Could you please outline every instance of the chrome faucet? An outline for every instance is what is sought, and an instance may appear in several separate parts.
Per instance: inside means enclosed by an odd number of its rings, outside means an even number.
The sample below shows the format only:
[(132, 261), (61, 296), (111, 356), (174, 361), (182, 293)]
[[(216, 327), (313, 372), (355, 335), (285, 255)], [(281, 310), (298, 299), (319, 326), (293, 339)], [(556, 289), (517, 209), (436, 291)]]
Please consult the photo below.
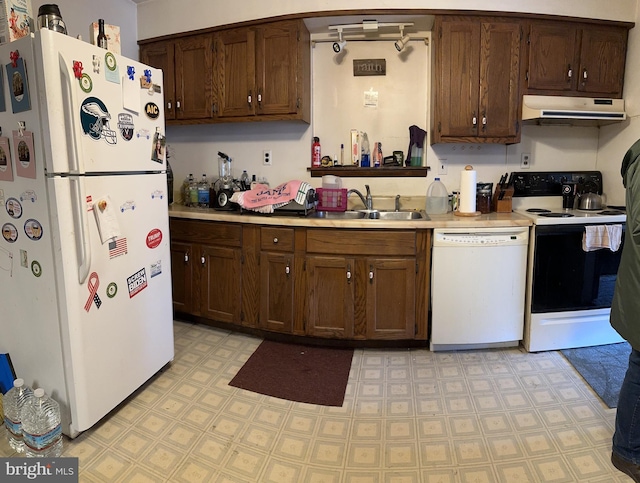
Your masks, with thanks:
[(347, 193), (347, 197), (352, 193), (357, 194), (361, 200), (366, 210), (373, 210), (373, 203), (369, 185), (365, 185), (366, 191), (366, 198), (359, 190), (355, 189), (350, 189)]

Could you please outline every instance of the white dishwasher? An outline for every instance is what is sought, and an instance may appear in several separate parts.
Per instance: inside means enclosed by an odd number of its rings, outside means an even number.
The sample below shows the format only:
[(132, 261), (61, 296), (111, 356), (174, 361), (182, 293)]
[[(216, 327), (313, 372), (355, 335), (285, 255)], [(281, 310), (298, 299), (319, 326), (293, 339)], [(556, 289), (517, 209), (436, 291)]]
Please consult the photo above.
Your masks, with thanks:
[(431, 351), (517, 346), (523, 337), (527, 255), (529, 227), (434, 229), (433, 238), (431, 282), (431, 328), (430, 347)]

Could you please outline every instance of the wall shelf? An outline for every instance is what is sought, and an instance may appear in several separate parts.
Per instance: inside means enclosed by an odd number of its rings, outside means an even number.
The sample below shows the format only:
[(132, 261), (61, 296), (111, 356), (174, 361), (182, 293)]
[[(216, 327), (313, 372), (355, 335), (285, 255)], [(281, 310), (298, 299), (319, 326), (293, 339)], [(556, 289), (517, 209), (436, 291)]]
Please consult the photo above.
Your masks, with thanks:
[(321, 177), (325, 175), (334, 175), (342, 177), (426, 177), (430, 167), (410, 167), (390, 166), (374, 168), (365, 168), (354, 166), (336, 166), (332, 167), (307, 168), (307, 171), (311, 173), (311, 177)]

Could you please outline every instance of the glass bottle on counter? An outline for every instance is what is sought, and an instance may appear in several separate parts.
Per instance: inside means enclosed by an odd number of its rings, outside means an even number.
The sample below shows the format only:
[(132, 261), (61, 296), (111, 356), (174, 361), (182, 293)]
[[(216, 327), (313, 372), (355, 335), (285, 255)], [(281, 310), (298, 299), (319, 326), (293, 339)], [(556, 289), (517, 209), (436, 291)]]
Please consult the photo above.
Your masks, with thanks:
[(190, 188), (191, 184), (193, 181), (193, 174), (190, 173), (184, 180), (182, 185), (181, 190), (182, 201), (185, 206), (190, 206)]
[(198, 206), (198, 181), (192, 177), (189, 184), (188, 191), (189, 206), (196, 207)]
[(206, 177), (206, 174), (203, 174), (201, 179), (197, 186), (197, 206), (202, 207), (209, 208), (209, 184)]

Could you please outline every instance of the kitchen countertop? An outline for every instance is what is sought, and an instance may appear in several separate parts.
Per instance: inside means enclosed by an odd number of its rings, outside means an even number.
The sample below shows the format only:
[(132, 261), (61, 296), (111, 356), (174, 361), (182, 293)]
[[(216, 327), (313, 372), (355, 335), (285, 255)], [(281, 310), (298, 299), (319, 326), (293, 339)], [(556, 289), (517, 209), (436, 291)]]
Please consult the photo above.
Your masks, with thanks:
[(218, 221), (244, 223), (251, 223), (265, 225), (279, 225), (326, 228), (348, 228), (371, 229), (383, 228), (390, 229), (422, 229), (445, 228), (477, 228), (523, 226), (532, 226), (532, 219), (516, 213), (490, 213), (472, 217), (462, 216), (456, 216), (451, 212), (441, 215), (430, 215), (428, 220), (394, 220), (350, 219), (341, 220), (333, 219), (310, 218), (302, 216), (274, 214), (270, 215), (241, 213), (237, 211), (217, 211), (212, 209), (187, 207), (179, 204), (172, 204), (169, 208), (169, 218), (177, 218), (210, 221)]

